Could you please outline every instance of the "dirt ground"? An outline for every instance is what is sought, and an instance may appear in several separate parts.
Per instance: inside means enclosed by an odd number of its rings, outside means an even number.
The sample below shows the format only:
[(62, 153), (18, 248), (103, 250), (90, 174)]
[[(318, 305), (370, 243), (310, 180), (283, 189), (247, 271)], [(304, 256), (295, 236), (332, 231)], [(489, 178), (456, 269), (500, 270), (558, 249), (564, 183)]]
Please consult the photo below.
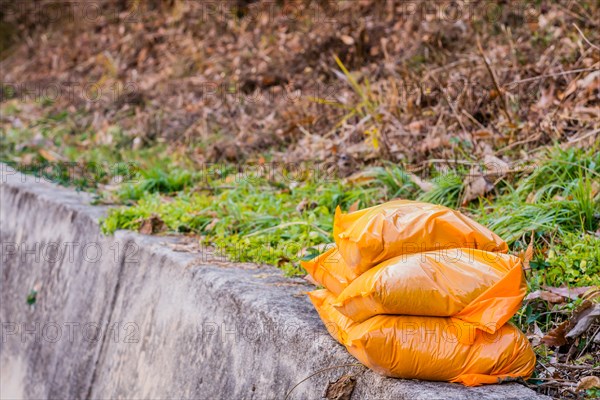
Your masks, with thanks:
[(511, 159), (527, 158), (530, 151), (554, 141), (582, 141), (598, 134), (600, 60), (598, 19), (600, 7), (594, 2), (514, 2), (306, 1), (150, 1), (146, 2), (113, 0), (98, 2), (61, 3), (52, 1), (9, 3), (3, 21), (4, 43), (13, 44), (1, 53), (5, 98), (50, 98), (57, 109), (85, 110), (78, 124), (105, 133), (98, 140), (110, 141), (110, 127), (118, 123), (137, 147), (161, 141), (185, 149), (188, 156), (199, 162), (220, 160), (239, 161), (256, 158), (265, 153), (285, 161), (324, 160), (339, 162), (343, 173), (351, 173), (362, 164), (387, 159), (414, 165), (436, 158), (482, 159), (487, 153)]

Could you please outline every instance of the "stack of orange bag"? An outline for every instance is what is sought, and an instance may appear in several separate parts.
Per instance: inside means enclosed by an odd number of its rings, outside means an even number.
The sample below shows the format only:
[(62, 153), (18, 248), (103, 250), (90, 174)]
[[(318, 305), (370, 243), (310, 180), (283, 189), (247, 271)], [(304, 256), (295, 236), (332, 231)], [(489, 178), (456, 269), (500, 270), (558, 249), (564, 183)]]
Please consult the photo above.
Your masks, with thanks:
[(492, 232), (459, 212), (442, 206), (403, 200), (396, 200), (382, 205), (346, 214), (336, 211), (334, 226), (335, 245), (319, 256), (302, 264), (312, 278), (325, 288), (308, 294), (331, 335), (363, 364), (384, 375), (400, 378), (458, 382), (468, 386), (497, 383), (511, 379), (530, 377), (535, 365), (535, 355), (526, 337), (508, 321), (519, 308), (526, 291), (521, 263), (518, 258), (507, 254), (507, 244)]

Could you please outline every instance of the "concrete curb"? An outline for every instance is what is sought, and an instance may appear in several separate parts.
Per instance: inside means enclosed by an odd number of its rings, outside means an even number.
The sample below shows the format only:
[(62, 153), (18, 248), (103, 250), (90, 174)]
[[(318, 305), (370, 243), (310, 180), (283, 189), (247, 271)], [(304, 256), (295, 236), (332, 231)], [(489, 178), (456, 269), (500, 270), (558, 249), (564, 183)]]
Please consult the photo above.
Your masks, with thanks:
[[(319, 370), (333, 366), (357, 363), (349, 354), (328, 335), (304, 292), (313, 288), (301, 280), (285, 278), (276, 268), (244, 265), (233, 267), (206, 262), (201, 254), (174, 251), (168, 244), (177, 242), (177, 238), (150, 237), (122, 230), (109, 237), (101, 235), (97, 222), (106, 209), (90, 205), (91, 196), (39, 181), (30, 176), (6, 172), (8, 168), (0, 163), (3, 172), (0, 187), (0, 235), (2, 246), (0, 319), (2, 323), (2, 338), (0, 345), (2, 399), (25, 398), (112, 398), (282, 399), (295, 384)], [(357, 382), (352, 399), (547, 399), (516, 383), (470, 388), (455, 384), (388, 379), (361, 367), (347, 366), (325, 370), (300, 384), (289, 397), (296, 399), (322, 399), (329, 383), (346, 374), (355, 375)], [(38, 290), (35, 305), (27, 305), (26, 298), (33, 288)]]

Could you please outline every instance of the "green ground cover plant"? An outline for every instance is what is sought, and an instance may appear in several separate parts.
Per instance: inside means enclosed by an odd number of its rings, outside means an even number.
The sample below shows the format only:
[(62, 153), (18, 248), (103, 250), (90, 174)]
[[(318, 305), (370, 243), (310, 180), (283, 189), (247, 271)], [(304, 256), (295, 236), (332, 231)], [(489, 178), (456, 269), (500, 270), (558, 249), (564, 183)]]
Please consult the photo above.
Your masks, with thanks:
[[(458, 206), (464, 179), (457, 170), (431, 178), (432, 189), (424, 191), (411, 180), (411, 175), (398, 166), (388, 165), (368, 169), (357, 178), (339, 179), (323, 182), (308, 176), (300, 180), (247, 179), (234, 171), (216, 180), (177, 170), (167, 172), (154, 170), (138, 183), (128, 185), (118, 193), (122, 201), (135, 203), (130, 207), (113, 209), (102, 223), (107, 234), (117, 229), (138, 229), (145, 219), (155, 216), (163, 220), (169, 233), (190, 232), (200, 235), (205, 242), (219, 245), (230, 255), (243, 254), (240, 260), (278, 265), (291, 274), (299, 273), (298, 260), (304, 256), (301, 250), (333, 241), (330, 235), (333, 215), (337, 206), (347, 209), (356, 202), (362, 208), (395, 198), (416, 199), (454, 207)], [(586, 274), (598, 270), (600, 242), (596, 234), (600, 213), (600, 200), (598, 184), (600, 173), (600, 154), (592, 150), (569, 149), (565, 151), (557, 147), (550, 150), (526, 171), (504, 180), (498, 186), (494, 195), (471, 202), (461, 209), (506, 239), (514, 251), (520, 251), (527, 247), (533, 233), (536, 252), (531, 267), (543, 276), (539, 283), (550, 285), (568, 284), (585, 286), (600, 283), (598, 274)], [(193, 180), (206, 182), (200, 190), (194, 190)], [(240, 247), (249, 250), (240, 254)], [(266, 253), (259, 250), (265, 247), (269, 249)]]

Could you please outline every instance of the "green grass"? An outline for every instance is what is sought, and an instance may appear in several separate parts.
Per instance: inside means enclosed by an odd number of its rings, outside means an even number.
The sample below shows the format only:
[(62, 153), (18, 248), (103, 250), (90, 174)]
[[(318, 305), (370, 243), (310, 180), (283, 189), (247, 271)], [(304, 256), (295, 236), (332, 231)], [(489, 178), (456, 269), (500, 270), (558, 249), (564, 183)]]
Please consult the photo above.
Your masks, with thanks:
[(155, 193), (174, 194), (192, 186), (197, 180), (197, 174), (183, 169), (176, 168), (171, 170), (167, 170), (159, 166), (155, 166), (148, 170), (139, 170), (132, 182), (128, 182), (120, 188), (117, 194), (118, 198), (124, 202), (133, 202), (139, 200), (149, 193)]
[[(298, 265), (300, 250), (331, 241), (332, 218), (336, 205), (346, 209), (357, 200), (361, 208), (399, 197), (415, 199), (456, 207), (463, 191), (463, 178), (457, 170), (432, 178), (434, 189), (424, 192), (415, 185), (408, 174), (400, 166), (388, 164), (366, 170), (356, 179), (321, 182), (313, 176), (304, 176), (302, 181), (272, 180), (262, 178), (246, 180), (233, 169), (215, 180), (203, 175), (174, 170), (168, 173), (158, 169), (149, 170), (140, 182), (125, 187), (119, 192), (123, 201), (135, 201), (135, 206), (114, 209), (102, 223), (107, 234), (117, 229), (138, 229), (144, 219), (155, 215), (165, 222), (169, 232), (191, 232), (201, 236), (204, 244), (213, 244), (235, 260), (265, 263), (279, 266), (291, 274), (301, 272)], [(561, 150), (556, 148), (540, 158), (539, 164), (500, 183), (495, 197), (473, 202), (462, 210), (490, 228), (508, 241), (514, 251), (524, 250), (533, 231), (535, 235), (536, 260), (531, 263), (541, 277), (538, 284), (559, 285), (563, 284), (584, 285), (600, 283), (597, 278), (589, 277), (586, 271), (595, 272), (599, 267), (598, 250), (598, 238), (594, 235), (600, 215), (600, 199), (596, 177), (600, 172), (599, 154), (591, 150)]]
[(513, 242), (522, 237), (524, 233), (534, 230), (539, 233), (562, 235), (569, 232), (594, 232), (598, 227), (598, 220), (600, 212), (600, 199), (598, 195), (600, 178), (600, 152), (593, 149), (588, 151), (555, 149), (543, 157), (534, 168), (532, 173), (524, 176), (514, 184), (506, 183), (501, 195), (483, 205), (478, 211), (482, 222), (508, 241)]
[(442, 205), (453, 208), (458, 208), (460, 205), (460, 199), (464, 189), (464, 178), (458, 173), (452, 170), (451, 172), (438, 176), (433, 179), (434, 188), (426, 192), (420, 194), (417, 199), (421, 201)]
[(138, 229), (144, 219), (155, 215), (163, 221), (170, 232), (190, 232), (200, 235), (202, 243), (213, 246), (236, 261), (250, 261), (277, 265), (290, 274), (299, 274), (298, 261), (302, 250), (318, 244), (330, 242), (334, 212), (338, 205), (346, 208), (357, 201), (372, 205), (374, 199), (368, 196), (373, 191), (356, 189), (348, 190), (339, 182), (320, 184), (308, 179), (300, 183), (287, 185), (262, 178), (246, 180), (235, 173), (215, 181), (211, 180), (205, 190), (199, 192), (183, 191), (172, 197), (167, 197), (157, 192), (146, 192), (133, 207), (124, 207), (111, 210), (102, 227), (107, 234), (117, 229)]

